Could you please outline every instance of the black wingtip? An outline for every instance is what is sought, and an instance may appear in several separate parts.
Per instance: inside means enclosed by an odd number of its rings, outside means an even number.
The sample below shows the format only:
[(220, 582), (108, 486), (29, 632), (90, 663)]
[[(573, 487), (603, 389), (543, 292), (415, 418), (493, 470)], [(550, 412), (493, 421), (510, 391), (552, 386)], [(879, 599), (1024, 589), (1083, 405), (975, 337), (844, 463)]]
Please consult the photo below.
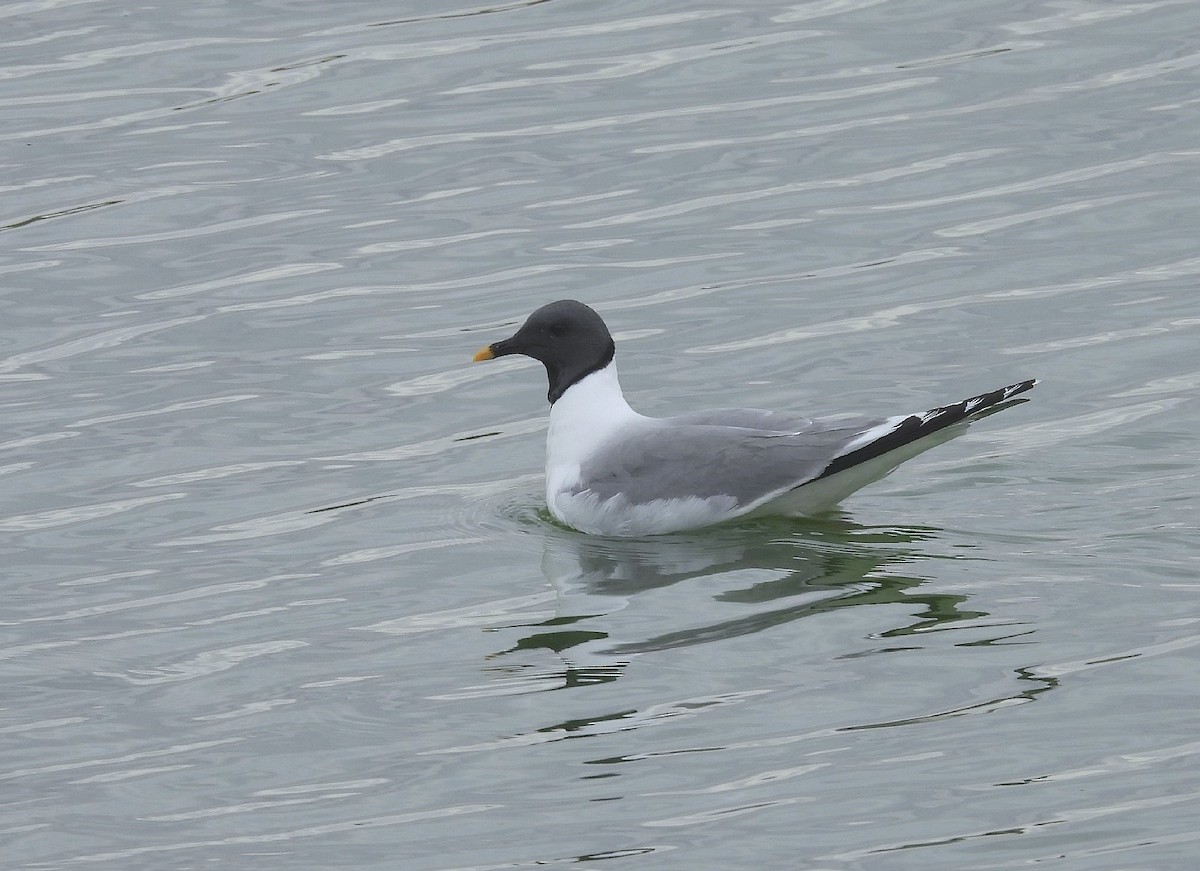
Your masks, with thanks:
[(975, 420), (1028, 400), (1014, 398), (1038, 385), (1039, 379), (1028, 379), (947, 405), (905, 418), (895, 429), (873, 442), (837, 458), (818, 476), (823, 478), (870, 460), (961, 422)]
[(1021, 381), (940, 409), (936, 409), (925, 414), (931, 414), (935, 411), (955, 412), (961, 406), (970, 406), (969, 410), (954, 421), (966, 419), (973, 421), (978, 420), (1013, 406), (1027, 402), (1028, 398), (1016, 398), (1021, 394), (1030, 390), (1039, 383), (1040, 379), (1033, 378)]
[(998, 406), (1007, 403), (1015, 397), (1030, 390), (1038, 383), (1038, 379), (1027, 379), (944, 406), (932, 409), (922, 414), (912, 416), (921, 421), (921, 436), (925, 435), (967, 419), (972, 419), (994, 410), (998, 410)]

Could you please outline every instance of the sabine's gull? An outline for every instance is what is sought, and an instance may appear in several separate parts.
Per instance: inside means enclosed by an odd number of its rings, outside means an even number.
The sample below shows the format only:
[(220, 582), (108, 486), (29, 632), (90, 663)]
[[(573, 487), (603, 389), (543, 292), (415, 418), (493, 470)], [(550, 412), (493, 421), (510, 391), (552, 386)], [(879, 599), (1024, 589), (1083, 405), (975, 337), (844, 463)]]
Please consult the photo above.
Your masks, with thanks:
[(827, 509), (863, 486), (881, 478), (904, 461), (960, 433), (971, 420), (996, 410), (1038, 383), (1033, 378), (925, 412), (888, 417), (838, 416), (811, 419), (792, 414), (753, 409), (722, 409), (689, 413), (661, 419), (643, 416), (628, 406), (618, 382), (614, 342), (603, 319), (585, 303), (562, 299), (535, 310), (513, 336), (478, 350), (475, 362), (518, 353), (542, 362), (548, 375), (551, 408), (547, 440), (546, 500), (555, 519), (584, 533), (612, 536), (642, 536), (688, 530), (747, 516), (809, 515)]

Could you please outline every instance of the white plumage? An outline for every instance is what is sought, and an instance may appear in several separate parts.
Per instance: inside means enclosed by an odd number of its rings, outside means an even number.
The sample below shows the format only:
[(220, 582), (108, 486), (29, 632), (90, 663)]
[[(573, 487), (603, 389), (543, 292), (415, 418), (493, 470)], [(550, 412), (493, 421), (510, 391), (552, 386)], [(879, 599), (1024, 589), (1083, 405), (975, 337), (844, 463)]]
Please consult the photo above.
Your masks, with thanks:
[(564, 299), (536, 310), (514, 336), (477, 352), (477, 361), (518, 352), (542, 361), (548, 373), (551, 409), (546, 458), (546, 499), (549, 510), (559, 521), (586, 533), (613, 536), (642, 536), (692, 529), (747, 516), (812, 514), (826, 509), (862, 487), (882, 477), (904, 461), (960, 433), (972, 418), (997, 409), (1037, 383), (1029, 380), (921, 413), (884, 418), (844, 417), (816, 419), (754, 409), (721, 409), (658, 419), (638, 414), (625, 400), (618, 380), (612, 339), (602, 319), (584, 304)]

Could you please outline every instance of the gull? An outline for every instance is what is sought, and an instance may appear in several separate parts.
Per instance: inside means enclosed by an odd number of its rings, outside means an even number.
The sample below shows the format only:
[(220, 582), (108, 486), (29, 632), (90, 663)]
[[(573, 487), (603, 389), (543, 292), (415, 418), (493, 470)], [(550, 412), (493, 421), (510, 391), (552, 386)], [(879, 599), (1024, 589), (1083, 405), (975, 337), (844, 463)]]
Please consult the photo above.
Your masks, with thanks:
[(637, 413), (628, 405), (618, 381), (614, 341), (603, 319), (589, 306), (574, 300), (558, 300), (535, 310), (512, 337), (483, 347), (473, 356), (476, 362), (514, 354), (529, 356), (545, 365), (551, 409), (547, 438), (545, 488), (548, 510), (556, 520), (583, 533), (617, 537), (641, 537), (699, 528), (739, 518), (813, 515), (828, 509), (858, 489), (887, 475), (902, 462), (962, 432), (970, 421), (1025, 400), (1013, 398), (1037, 384), (1032, 378), (924, 412), (888, 417), (845, 416), (809, 418), (789, 413), (755, 409), (716, 409), (656, 419)]

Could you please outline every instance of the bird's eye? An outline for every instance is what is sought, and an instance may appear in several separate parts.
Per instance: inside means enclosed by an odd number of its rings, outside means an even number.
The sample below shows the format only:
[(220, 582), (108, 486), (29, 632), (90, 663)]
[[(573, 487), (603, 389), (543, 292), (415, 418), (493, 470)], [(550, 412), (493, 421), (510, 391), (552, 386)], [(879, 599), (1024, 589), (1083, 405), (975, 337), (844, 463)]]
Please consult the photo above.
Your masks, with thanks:
[(566, 330), (562, 324), (550, 324), (547, 329), (550, 335), (557, 338), (561, 338), (565, 334)]

